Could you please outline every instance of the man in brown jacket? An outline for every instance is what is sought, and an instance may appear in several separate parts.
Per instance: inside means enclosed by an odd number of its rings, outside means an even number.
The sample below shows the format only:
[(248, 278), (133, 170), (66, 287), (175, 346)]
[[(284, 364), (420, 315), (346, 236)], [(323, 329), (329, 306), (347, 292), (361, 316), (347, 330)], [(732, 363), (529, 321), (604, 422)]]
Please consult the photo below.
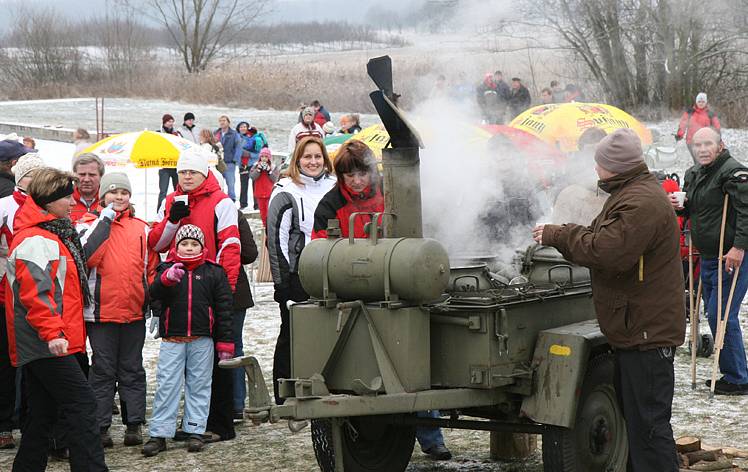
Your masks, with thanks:
[(629, 471), (678, 472), (678, 461), (670, 423), (674, 384), (673, 360), (675, 347), (683, 343), (685, 334), (684, 284), (679, 249), (679, 230), (673, 209), (665, 193), (644, 163), (640, 139), (630, 130), (623, 129), (610, 134), (599, 143), (595, 151), (596, 170), (600, 178), (598, 185), (610, 195), (599, 214), (588, 227), (574, 224), (537, 226), (533, 231), (533, 238), (539, 243), (557, 248), (567, 260), (591, 268), (594, 304), (601, 329), (614, 349), (616, 365), (615, 379), (616, 389), (627, 425), (629, 448)]

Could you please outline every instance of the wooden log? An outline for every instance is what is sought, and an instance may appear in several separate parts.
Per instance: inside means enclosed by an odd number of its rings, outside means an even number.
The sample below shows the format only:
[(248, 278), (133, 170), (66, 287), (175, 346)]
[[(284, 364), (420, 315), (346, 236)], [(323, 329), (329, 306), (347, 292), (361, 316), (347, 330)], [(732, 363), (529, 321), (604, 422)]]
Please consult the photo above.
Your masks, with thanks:
[(525, 458), (533, 454), (537, 449), (537, 435), (522, 433), (512, 433), (491, 431), (490, 436), (490, 456), (492, 460), (518, 459)]
[(710, 471), (712, 472), (717, 471), (732, 470), (734, 466), (731, 460), (727, 459), (720, 459), (722, 460), (708, 462), (704, 461), (698, 463), (690, 466), (690, 470), (705, 471)]
[(700, 450), (698, 451), (690, 452), (685, 454), (689, 464), (693, 465), (701, 461), (718, 461), (718, 455), (717, 451), (712, 451)]
[(679, 462), (679, 466), (682, 467), (687, 468), (690, 464), (690, 462), (688, 458), (685, 454), (678, 453)]
[(695, 437), (686, 436), (676, 439), (676, 443), (677, 451), (681, 453), (695, 452), (701, 449), (701, 442), (699, 438)]

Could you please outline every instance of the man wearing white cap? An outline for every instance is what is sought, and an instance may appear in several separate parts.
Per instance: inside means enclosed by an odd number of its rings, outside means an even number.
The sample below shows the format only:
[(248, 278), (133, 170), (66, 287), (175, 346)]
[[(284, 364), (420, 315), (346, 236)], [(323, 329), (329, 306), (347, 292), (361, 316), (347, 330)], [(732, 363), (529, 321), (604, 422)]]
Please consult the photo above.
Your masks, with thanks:
[[(204, 247), (206, 259), (214, 261), (225, 269), (233, 293), (241, 269), (240, 242), (238, 223), (238, 212), (234, 203), (220, 188), (219, 183), (209, 169), (207, 155), (193, 151), (186, 151), (180, 155), (177, 164), (178, 185), (175, 191), (167, 196), (161, 206), (157, 217), (160, 221), (153, 227), (148, 237), (148, 244), (154, 250), (161, 253), (176, 249), (175, 237), (179, 228), (187, 224), (198, 226), (204, 234)], [(233, 373), (229, 370), (216, 368), (219, 356), (215, 355), (210, 412), (207, 429), (213, 439), (222, 440), (234, 439), (235, 435), (233, 424)]]
[(716, 113), (709, 109), (707, 95), (706, 93), (701, 92), (697, 94), (694, 105), (686, 110), (681, 118), (676, 136), (676, 140), (680, 140), (685, 138), (686, 143), (692, 155), (695, 159), (694, 153), (691, 146), (694, 135), (700, 128), (711, 127), (718, 131), (720, 130), (720, 123)]

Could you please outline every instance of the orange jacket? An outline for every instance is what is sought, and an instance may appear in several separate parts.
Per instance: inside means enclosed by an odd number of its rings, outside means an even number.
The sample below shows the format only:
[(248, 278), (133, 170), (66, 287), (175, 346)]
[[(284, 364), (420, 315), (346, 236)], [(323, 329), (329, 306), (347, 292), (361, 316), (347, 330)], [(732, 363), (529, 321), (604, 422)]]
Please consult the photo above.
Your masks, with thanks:
[[(71, 212), (70, 218), (75, 225), (85, 214), (90, 213), (98, 213), (102, 208), (100, 205), (100, 199), (95, 199), (91, 205), (87, 206), (85, 202), (82, 198), (80, 193), (77, 187), (74, 190), (73, 196), (76, 203)], [(98, 188), (97, 191), (98, 194)]]
[(54, 220), (54, 216), (41, 209), (31, 198), (27, 198), (16, 214), (14, 225), (15, 233), (9, 250), (5, 304), (10, 358), (13, 365), (20, 366), (37, 359), (54, 357), (48, 349), (48, 342), (56, 338), (64, 337), (68, 342), (68, 355), (85, 351), (86, 332), (83, 317), (83, 297), (76, 265), (70, 252), (56, 235), (39, 227), (38, 223)]
[(83, 216), (78, 222), (76, 228), (80, 234), (89, 269), (89, 288), (95, 302), (84, 310), (84, 320), (90, 322), (129, 323), (144, 319), (149, 304), (148, 287), (152, 282), (160, 259), (157, 253), (148, 248), (147, 239), (149, 228), (147, 223), (131, 215), (130, 210), (126, 210), (117, 214), (114, 221), (89, 213)]

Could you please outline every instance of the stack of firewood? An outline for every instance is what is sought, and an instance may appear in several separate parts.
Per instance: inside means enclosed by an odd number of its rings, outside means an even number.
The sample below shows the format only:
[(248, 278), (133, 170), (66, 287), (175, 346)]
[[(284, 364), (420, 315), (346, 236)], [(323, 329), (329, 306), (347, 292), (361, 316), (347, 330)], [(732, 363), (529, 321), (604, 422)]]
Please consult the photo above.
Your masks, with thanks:
[(686, 436), (676, 439), (676, 443), (680, 464), (681, 471), (699, 471), (736, 472), (744, 470), (734, 464), (733, 458), (737, 457), (748, 458), (748, 453), (732, 448), (716, 448), (702, 445), (699, 438)]

